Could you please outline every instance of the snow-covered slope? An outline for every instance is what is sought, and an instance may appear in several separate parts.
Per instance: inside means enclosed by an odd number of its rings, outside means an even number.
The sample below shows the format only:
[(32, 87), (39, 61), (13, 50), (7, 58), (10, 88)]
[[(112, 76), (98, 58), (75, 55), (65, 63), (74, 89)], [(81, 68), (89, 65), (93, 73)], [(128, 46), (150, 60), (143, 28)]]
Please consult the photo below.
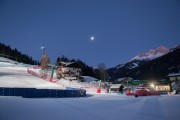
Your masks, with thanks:
[(22, 88), (20, 87), (27, 88), (44, 88), (59, 89), (63, 89), (63, 87), (59, 85), (45, 81), (30, 74), (26, 72), (27, 70), (27, 68), (25, 67), (0, 67), (0, 87), (18, 87)]
[(21, 63), (18, 62), (7, 58), (1, 57), (0, 58), (0, 67), (6, 66), (4, 67), (11, 66), (19, 66), (23, 67), (24, 66), (25, 67), (32, 66), (32, 65)]
[(155, 49), (152, 49), (146, 52), (140, 54), (131, 59), (131, 61), (136, 60), (151, 60), (159, 57), (166, 54), (171, 50), (163, 46), (161, 46)]
[(0, 57), (0, 62), (4, 62), (8, 63), (17, 64), (18, 62), (8, 59), (9, 58)]
[(124, 64), (120, 64), (115, 67), (116, 69), (120, 69), (124, 67), (128, 69), (133, 69), (137, 67), (140, 67), (138, 66), (147, 61), (149, 61), (155, 59), (164, 55), (170, 52), (170, 49), (167, 48), (163, 46), (161, 46), (155, 49), (152, 49), (146, 52), (139, 54), (131, 59), (130, 61)]
[[(107, 70), (109, 75), (111, 79), (116, 79), (118, 78), (127, 76), (127, 73), (132, 70), (137, 69), (143, 65), (144, 65), (149, 62), (156, 59), (156, 58), (160, 58), (162, 56), (166, 55), (171, 52), (170, 49), (167, 48), (163, 46), (161, 46), (155, 49), (152, 49), (146, 52), (140, 54), (136, 56), (126, 63), (124, 64), (120, 64), (113, 68), (111, 68)], [(177, 45), (176, 49), (178, 47)]]
[(56, 83), (51, 83), (47, 81), (45, 81), (28, 73), (27, 72), (27, 68), (25, 64), (20, 63), (10, 60), (6, 58), (0, 57), (0, 87), (9, 87), (32, 88), (44, 88), (59, 89), (63, 89), (65, 88), (61, 85), (55, 84)]
[(87, 76), (83, 76), (84, 83), (85, 82), (99, 81), (98, 80), (98, 79), (93, 77)]
[[(84, 79), (86, 82), (73, 81), (63, 79), (59, 80), (55, 77), (56, 72), (54, 72), (54, 77), (52, 82), (49, 82), (49, 74), (47, 78), (43, 79), (40, 76), (39, 78), (40, 73), (41, 75), (39, 67), (35, 66), (25, 65), (25, 67), (23, 63), (19, 63), (5, 58), (0, 57), (0, 87), (10, 87), (31, 88), (35, 88), (54, 89), (66, 89), (66, 87), (76, 88), (80, 88), (84, 89), (88, 92), (96, 92), (99, 84), (98, 82), (91, 82), (98, 79), (96, 79), (88, 76), (84, 76)], [(105, 92), (107, 90), (102, 86), (101, 92)], [(29, 74), (33, 72), (35, 74)], [(27, 71), (31, 71), (32, 72), (27, 72)]]

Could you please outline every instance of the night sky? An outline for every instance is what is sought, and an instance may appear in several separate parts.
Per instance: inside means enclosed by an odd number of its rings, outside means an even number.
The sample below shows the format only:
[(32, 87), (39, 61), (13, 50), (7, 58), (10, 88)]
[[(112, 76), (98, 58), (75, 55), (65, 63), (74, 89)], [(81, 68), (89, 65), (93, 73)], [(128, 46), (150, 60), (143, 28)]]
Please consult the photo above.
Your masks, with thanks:
[[(23, 53), (25, 53), (37, 60), (40, 60), (42, 53), (41, 46), (45, 46), (52, 63), (55, 63), (57, 57), (64, 55), (70, 58), (79, 59), (91, 66), (96, 66), (100, 63), (104, 63), (108, 68), (113, 67), (121, 63), (125, 63), (138, 54), (147, 51), (147, 50), (156, 48), (160, 46), (164, 46), (170, 48), (175, 46), (180, 43), (180, 0), (0, 0), (0, 42), (9, 45), (13, 48), (16, 48)], [(94, 40), (89, 39), (93, 36)]]

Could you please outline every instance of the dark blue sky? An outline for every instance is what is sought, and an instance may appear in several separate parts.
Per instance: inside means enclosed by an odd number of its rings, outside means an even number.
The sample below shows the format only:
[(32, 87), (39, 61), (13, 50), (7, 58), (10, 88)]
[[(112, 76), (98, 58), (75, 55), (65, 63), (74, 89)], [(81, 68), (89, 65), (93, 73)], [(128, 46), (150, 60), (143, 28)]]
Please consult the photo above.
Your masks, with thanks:
[[(135, 56), (140, 53), (163, 45), (170, 48), (180, 43), (180, 0), (0, 0), (0, 42), (10, 45), (12, 48), (16, 48), (22, 52), (32, 56), (35, 60), (40, 60), (42, 52), (40, 48), (41, 46), (45, 46), (52, 62), (54, 63), (57, 57), (63, 55), (76, 59), (80, 59), (92, 66), (96, 66), (100, 63), (104, 63), (108, 67), (116, 66), (117, 64), (124, 63), (128, 61)], [(91, 35), (95, 36), (95, 41), (90, 41)]]

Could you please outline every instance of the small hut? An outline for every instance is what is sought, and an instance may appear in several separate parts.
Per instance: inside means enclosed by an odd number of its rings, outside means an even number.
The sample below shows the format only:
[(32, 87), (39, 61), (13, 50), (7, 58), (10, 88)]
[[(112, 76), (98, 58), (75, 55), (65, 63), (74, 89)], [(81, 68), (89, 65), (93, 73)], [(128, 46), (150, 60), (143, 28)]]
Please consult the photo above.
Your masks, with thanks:
[[(123, 88), (122, 84), (112, 84), (109, 90), (109, 93), (119, 93), (120, 89), (121, 90), (123, 90), (124, 86)], [(121, 89), (121, 88), (122, 88), (123, 89)]]

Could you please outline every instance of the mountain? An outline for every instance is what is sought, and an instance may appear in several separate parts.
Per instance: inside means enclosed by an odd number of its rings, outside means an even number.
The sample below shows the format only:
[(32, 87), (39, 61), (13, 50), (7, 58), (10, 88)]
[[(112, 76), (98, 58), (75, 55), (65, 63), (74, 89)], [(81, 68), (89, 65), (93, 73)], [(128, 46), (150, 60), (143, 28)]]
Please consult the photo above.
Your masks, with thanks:
[(146, 52), (140, 54), (131, 59), (131, 61), (136, 60), (150, 60), (155, 59), (163, 55), (167, 54), (167, 53), (171, 50), (163, 46), (161, 46), (155, 49), (152, 49)]
[[(176, 67), (180, 66), (180, 62), (179, 57), (180, 59), (180, 54), (178, 54), (179, 49), (180, 51), (180, 47), (179, 45), (171, 49), (169, 49), (163, 46), (157, 48), (140, 54), (131, 59), (130, 61), (124, 64), (116, 65), (118, 66), (108, 69), (107, 71), (110, 77), (110, 79), (111, 81), (116, 80), (119, 78), (126, 77), (131, 77), (135, 79), (149, 79), (154, 78), (158, 79), (162, 78), (167, 74), (170, 72), (178, 72), (179, 68)], [(169, 62), (167, 65), (167, 61)], [(170, 62), (173, 61), (174, 63)], [(179, 63), (178, 61), (179, 59)], [(155, 72), (156, 70), (156, 74)], [(150, 69), (152, 70), (149, 70)]]

